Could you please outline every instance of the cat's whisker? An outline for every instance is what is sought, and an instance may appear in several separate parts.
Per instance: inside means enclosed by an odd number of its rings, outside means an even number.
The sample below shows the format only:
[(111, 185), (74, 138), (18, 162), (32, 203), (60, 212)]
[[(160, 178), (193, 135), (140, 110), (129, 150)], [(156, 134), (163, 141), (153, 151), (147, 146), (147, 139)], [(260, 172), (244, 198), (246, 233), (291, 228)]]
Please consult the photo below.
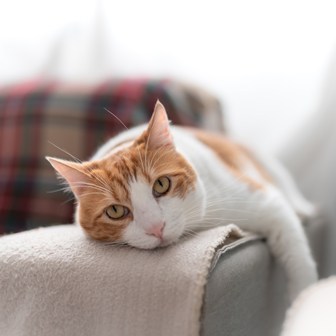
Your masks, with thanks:
[(99, 183), (100, 181), (101, 187), (108, 189), (106, 190), (110, 190), (110, 187), (107, 182), (102, 179), (102, 178), (97, 175), (98, 174), (93, 173), (94, 178), (95, 178)]
[(90, 172), (94, 177), (96, 179), (101, 183), (103, 187), (104, 187), (108, 190), (110, 190), (110, 186), (107, 181), (106, 182), (102, 176), (97, 176), (99, 175), (92, 170), (90, 170)]
[[(218, 202), (210, 202), (207, 204), (206, 211), (207, 214), (212, 213), (219, 211), (230, 211), (240, 213), (252, 214), (255, 211), (251, 210), (251, 211), (244, 209), (244, 210), (237, 208), (230, 208), (226, 206), (228, 202), (224, 199)], [(194, 206), (185, 211), (184, 214), (186, 216), (190, 216), (195, 215), (199, 216), (200, 214), (200, 210), (198, 206)], [(235, 204), (237, 204), (243, 203), (241, 204), (252, 203), (252, 204), (255, 202), (240, 202), (234, 201)]]
[(104, 110), (110, 114), (121, 123), (121, 124), (126, 130), (130, 129), (121, 121), (121, 119), (116, 116), (113, 112), (104, 107)]
[(80, 184), (75, 184), (72, 186), (77, 187), (84, 187), (88, 189), (91, 189), (96, 190), (103, 194), (105, 194), (107, 191), (97, 186), (91, 186)]
[(117, 247), (128, 246), (128, 244), (124, 242), (104, 242), (103, 244), (106, 246), (113, 246)]
[(47, 142), (49, 143), (64, 153), (68, 155), (77, 162), (80, 163), (82, 163), (82, 161), (78, 158), (67, 151), (58, 146), (52, 142), (50, 141)]
[[(211, 216), (212, 212), (214, 214), (216, 214), (216, 211), (210, 212), (207, 211), (205, 215), (206, 216), (200, 217), (200, 216), (199, 212), (195, 211), (188, 211), (184, 213), (184, 215), (188, 222), (189, 221), (195, 221), (200, 222), (211, 219), (226, 220), (242, 220), (242, 218), (235, 218), (237, 217), (231, 218), (219, 217)], [(241, 213), (242, 215), (246, 214), (249, 215), (253, 212), (244, 211), (243, 211), (238, 210), (233, 212), (236, 212), (237, 214)]]
[(156, 158), (157, 154), (163, 152), (162, 148), (157, 148), (152, 156), (151, 161), (150, 159), (149, 165), (150, 169), (153, 169), (154, 165), (153, 164), (154, 159)]
[(142, 170), (144, 173), (146, 172), (143, 160), (142, 161), (142, 156), (140, 150), (138, 146), (136, 146), (136, 147), (138, 151), (139, 157), (141, 162)]
[[(245, 178), (249, 176), (246, 173), (242, 172), (240, 174), (236, 175), (232, 175), (232, 179), (229, 183), (227, 182), (223, 183), (219, 183), (218, 187), (220, 188), (222, 192), (226, 192), (230, 191), (232, 193), (239, 193), (241, 189), (246, 187), (246, 183), (243, 179), (245, 176)], [(216, 195), (215, 190), (212, 194), (212, 195)], [(237, 185), (237, 182), (239, 182), (239, 185)], [(232, 188), (233, 186), (233, 190)]]
[(243, 203), (247, 203), (256, 202), (254, 201), (247, 201), (242, 198), (236, 198), (226, 197), (228, 198), (224, 198), (215, 200), (207, 201), (207, 205), (216, 204), (222, 204), (236, 202)]
[(163, 149), (161, 155), (157, 158), (155, 162), (152, 163), (151, 168), (154, 169), (158, 169), (162, 166), (160, 165), (158, 166), (156, 165), (157, 163), (162, 157), (163, 156), (169, 152), (171, 152), (174, 150), (172, 149), (165, 149), (164, 151)]
[(182, 237), (188, 238), (192, 238), (198, 235), (198, 232), (193, 231), (189, 232), (187, 230), (183, 233)]
[(151, 171), (153, 167), (153, 166), (152, 164), (154, 159), (159, 151), (160, 151), (160, 148), (159, 148), (155, 150), (149, 162), (148, 166)]
[(71, 197), (62, 202), (61, 205), (62, 206), (70, 202), (72, 202), (76, 200), (75, 196), (71, 196)]
[(254, 211), (244, 210), (235, 208), (231, 208), (221, 207), (220, 208), (210, 209), (212, 210), (207, 210), (206, 213), (213, 213), (219, 211), (224, 211), (222, 210), (227, 211), (238, 212), (250, 214), (254, 213)]
[(111, 190), (109, 190), (101, 186), (97, 186), (99, 185), (83, 182), (75, 182), (71, 184), (73, 185), (71, 186), (76, 187), (82, 187), (89, 188), (93, 189), (98, 190), (104, 193), (111, 194)]
[[(112, 112), (106, 108), (103, 109), (110, 114), (120, 122), (125, 128), (126, 129), (128, 130), (128, 127)], [(143, 172), (145, 172), (145, 168), (143, 162), (141, 154), (139, 149), (137, 145), (136, 147), (138, 151), (139, 155), (139, 156), (141, 163)]]
[[(106, 108), (104, 108), (106, 112), (107, 111), (109, 113), (119, 121), (125, 128), (126, 129), (128, 130), (128, 128), (115, 114)], [(141, 154), (138, 146), (136, 146), (136, 147), (138, 151), (139, 157), (140, 159), (143, 172), (145, 172), (145, 167), (142, 159), (142, 155)]]
[(194, 223), (197, 224), (202, 224), (207, 223), (214, 227), (216, 226), (216, 223), (221, 222), (219, 223), (225, 222), (226, 226), (227, 225), (231, 223), (235, 223), (239, 221), (240, 222), (249, 220), (246, 218), (210, 218), (208, 219), (203, 219), (202, 221), (196, 222)]
[(152, 170), (154, 166), (157, 161), (154, 162), (154, 160), (158, 154), (161, 154), (159, 158), (159, 160), (162, 156), (164, 154), (172, 150), (173, 149), (168, 149), (168, 150), (165, 148), (157, 148), (152, 156), (151, 160), (149, 164), (149, 165)]
[(102, 189), (108, 191), (110, 191), (102, 186), (92, 183), (81, 181), (78, 182), (73, 182), (72, 185), (79, 186), (79, 185), (82, 186), (88, 186), (88, 187), (90, 186)]
[(148, 164), (147, 163), (148, 147), (149, 142), (151, 134), (151, 132), (153, 128), (154, 124), (153, 123), (152, 127), (150, 127), (148, 131), (148, 135), (145, 146), (145, 164), (147, 169), (149, 170)]
[(56, 193), (61, 192), (71, 192), (71, 188), (69, 186), (65, 186), (65, 187), (60, 188), (47, 191), (48, 194)]
[(200, 231), (198, 231), (194, 228), (185, 228), (184, 232), (200, 233), (198, 232)]
[[(212, 211), (206, 211), (206, 215), (202, 218), (206, 218), (209, 215), (213, 214), (220, 213), (224, 210), (224, 211), (228, 211), (239, 214), (245, 214), (250, 215), (254, 213), (252, 211), (248, 211), (236, 209), (227, 209), (223, 208), (221, 209), (216, 209)], [(200, 216), (199, 212), (195, 211), (193, 212), (186, 212), (185, 215), (186, 217), (191, 218), (195, 217), (196, 219), (200, 217)]]
[(241, 202), (245, 203), (246, 202), (250, 203), (251, 202), (256, 202), (251, 200), (246, 200), (246, 198), (238, 197), (233, 197), (230, 195), (231, 196), (222, 197), (218, 197), (215, 199), (208, 199), (206, 202), (207, 205), (215, 204), (220, 203), (224, 204), (230, 202)]
[(101, 197), (102, 195), (102, 193), (100, 192), (86, 192), (82, 194), (81, 197), (83, 198), (88, 197), (94, 195), (99, 195), (101, 200), (111, 201), (110, 200), (110, 198), (106, 196), (105, 197)]
[[(150, 163), (150, 167), (153, 168), (157, 168), (156, 165), (156, 164), (162, 157), (162, 156), (166, 154), (174, 151), (174, 149), (172, 148), (167, 148), (163, 147), (165, 148), (158, 148), (155, 152)], [(160, 154), (159, 157), (155, 157), (159, 154)], [(153, 160), (156, 159), (155, 161)]]

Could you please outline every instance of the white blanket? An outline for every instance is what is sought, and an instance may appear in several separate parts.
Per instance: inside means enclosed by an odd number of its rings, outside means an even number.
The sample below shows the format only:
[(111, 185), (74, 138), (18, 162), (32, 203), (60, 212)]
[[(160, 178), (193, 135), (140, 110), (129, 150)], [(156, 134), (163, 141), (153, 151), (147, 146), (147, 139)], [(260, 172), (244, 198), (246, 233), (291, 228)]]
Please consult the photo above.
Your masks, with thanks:
[(53, 227), (29, 231), (0, 238), (0, 336), (56, 336), (60, 335), (79, 336), (129, 336), (138, 335), (152, 336), (199, 335), (202, 301), (208, 274), (213, 262), (228, 244), (242, 237), (242, 233), (233, 225), (212, 229), (167, 248), (149, 251), (143, 251), (127, 247), (115, 247), (92, 241), (85, 237), (78, 227), (71, 225)]

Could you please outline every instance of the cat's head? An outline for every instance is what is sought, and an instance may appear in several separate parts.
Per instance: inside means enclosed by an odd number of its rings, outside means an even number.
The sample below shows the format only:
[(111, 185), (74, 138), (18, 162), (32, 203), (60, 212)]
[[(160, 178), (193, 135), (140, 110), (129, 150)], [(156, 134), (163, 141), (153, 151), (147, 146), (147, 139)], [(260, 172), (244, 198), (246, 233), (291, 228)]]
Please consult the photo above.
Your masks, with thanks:
[(198, 220), (204, 213), (204, 197), (202, 188), (196, 171), (183, 155), (177, 151), (171, 131), (165, 109), (162, 104), (158, 102), (155, 107), (152, 117), (145, 131), (128, 145), (124, 146), (101, 159), (80, 163), (51, 158), (47, 158), (59, 174), (67, 181), (77, 200), (76, 220), (90, 237), (98, 240), (129, 244), (135, 247), (148, 249), (167, 245), (176, 241), (184, 234), (188, 232), (188, 225), (193, 218)]

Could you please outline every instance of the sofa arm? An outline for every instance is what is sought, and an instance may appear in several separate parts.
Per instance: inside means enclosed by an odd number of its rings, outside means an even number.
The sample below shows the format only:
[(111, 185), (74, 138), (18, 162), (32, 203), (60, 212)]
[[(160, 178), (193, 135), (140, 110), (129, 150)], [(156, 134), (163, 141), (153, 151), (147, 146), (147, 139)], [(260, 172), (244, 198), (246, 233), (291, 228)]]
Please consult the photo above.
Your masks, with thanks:
[(253, 336), (264, 336), (278, 335), (289, 303), (286, 299), (286, 283), (283, 271), (271, 256), (265, 242), (260, 239), (242, 244), (226, 252), (220, 259), (211, 274), (207, 284), (203, 310), (202, 329), (202, 336), (215, 336), (219, 335), (242, 336), (246, 335)]
[(125, 246), (121, 247), (112, 246), (91, 240), (85, 237), (81, 229), (73, 225), (66, 225), (28, 231), (0, 238), (0, 336), (22, 335), (79, 336), (131, 335), (162, 336), (182, 335), (195, 336), (199, 335), (202, 300), (209, 270), (217, 252), (240, 240), (254, 239), (253, 235), (245, 235), (233, 225), (219, 227), (205, 231), (165, 248), (146, 251)]
[[(279, 335), (285, 317), (285, 313), (289, 305), (286, 281), (282, 268), (270, 254), (266, 242), (262, 239), (245, 242), (241, 244), (236, 244), (235, 248), (229, 250), (221, 256), (210, 275), (207, 283), (204, 301), (202, 319), (202, 336), (228, 335), (233, 336), (275, 336)], [(318, 263), (324, 257), (321, 253), (321, 246), (323, 246), (325, 229), (325, 221), (320, 215), (305, 222), (305, 228), (312, 250), (315, 259)]]

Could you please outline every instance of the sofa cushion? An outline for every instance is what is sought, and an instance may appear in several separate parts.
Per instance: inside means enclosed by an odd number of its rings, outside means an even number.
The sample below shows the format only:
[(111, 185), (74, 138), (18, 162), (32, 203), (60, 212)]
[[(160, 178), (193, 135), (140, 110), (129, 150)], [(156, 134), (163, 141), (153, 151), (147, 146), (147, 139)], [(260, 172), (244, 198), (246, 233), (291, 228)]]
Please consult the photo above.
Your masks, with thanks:
[[(166, 106), (173, 123), (188, 126), (207, 127), (219, 131), (224, 130), (219, 102), (209, 94), (176, 82), (167, 80), (133, 80), (110, 80), (95, 86), (69, 85), (60, 83), (36, 81), (0, 89), (0, 233), (15, 232), (40, 226), (46, 226), (56, 223), (72, 223), (73, 203), (70, 197), (58, 190), (60, 186), (53, 170), (43, 157), (47, 155), (72, 159), (71, 155), (86, 161), (108, 138), (125, 129), (122, 123), (130, 127), (149, 121), (156, 100), (160, 99)], [(122, 122), (113, 117), (107, 110), (116, 115)], [(58, 147), (71, 154), (64, 153)]]

